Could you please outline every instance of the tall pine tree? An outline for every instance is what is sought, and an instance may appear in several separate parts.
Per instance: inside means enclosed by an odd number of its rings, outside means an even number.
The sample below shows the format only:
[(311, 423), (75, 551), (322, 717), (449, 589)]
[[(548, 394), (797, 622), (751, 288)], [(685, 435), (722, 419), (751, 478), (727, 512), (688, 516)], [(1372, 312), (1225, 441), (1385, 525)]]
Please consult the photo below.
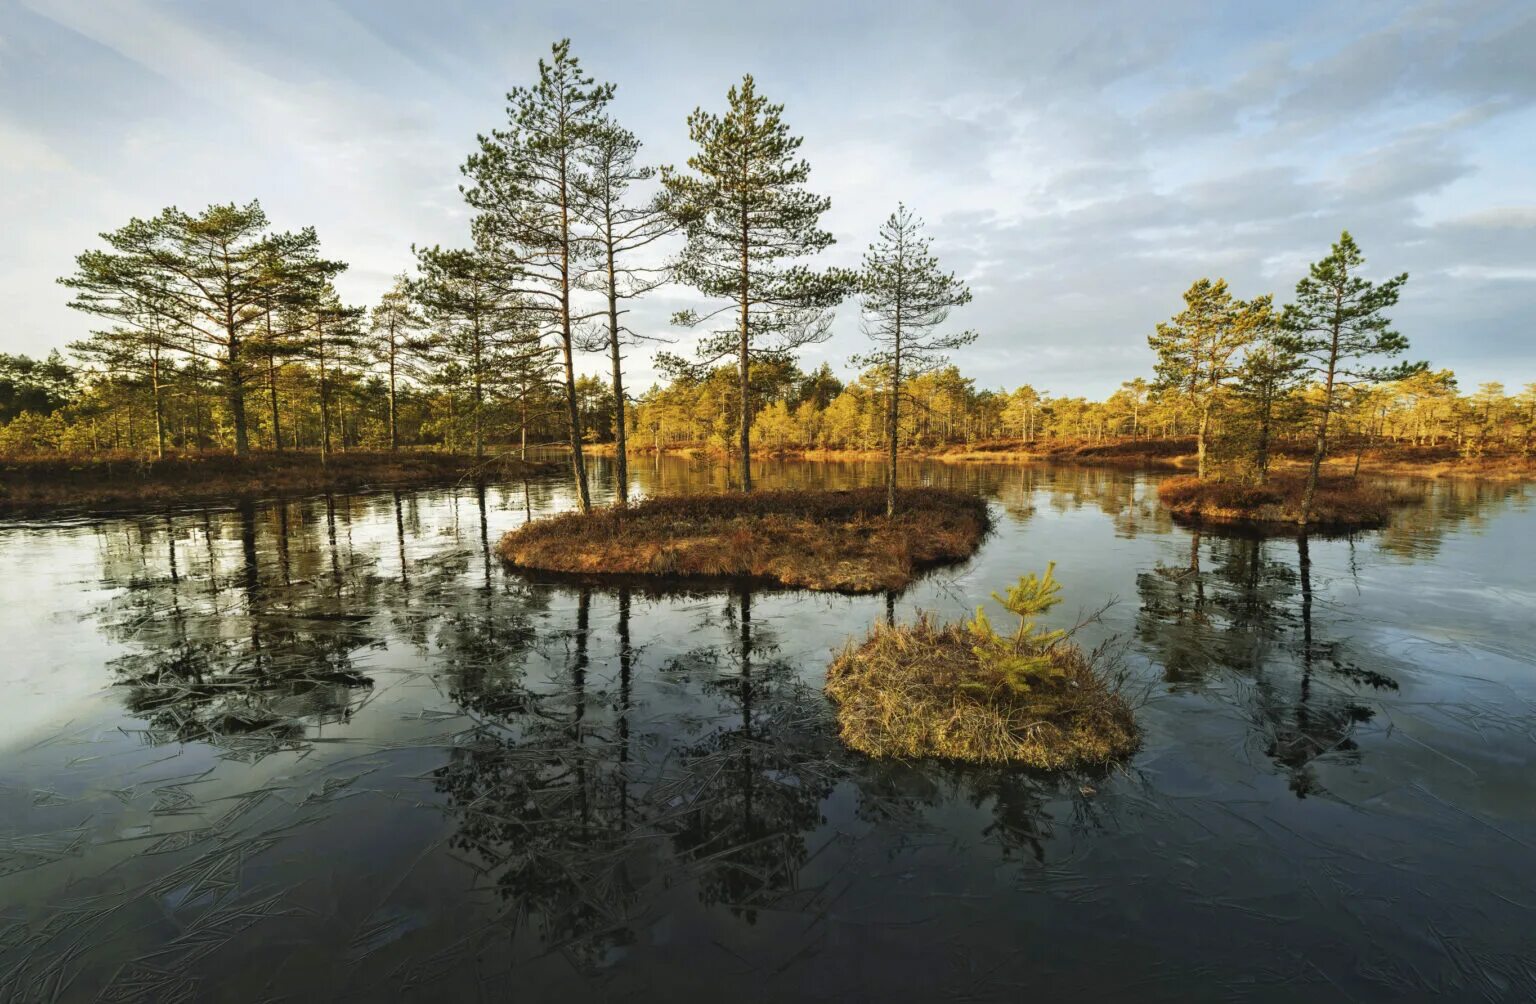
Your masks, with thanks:
[(389, 450), (396, 451), (399, 444), (398, 419), (398, 401), (399, 383), (411, 370), (414, 356), (411, 350), (420, 330), (425, 327), (425, 320), (414, 302), (409, 279), (402, 273), (371, 310), (369, 331), (371, 354), (375, 363), (384, 368), (387, 389)]
[(887, 513), (894, 516), (899, 444), (900, 400), (906, 380), (935, 370), (949, 362), (945, 353), (975, 341), (975, 332), (940, 334), (936, 331), (954, 307), (968, 303), (972, 296), (965, 284), (951, 273), (943, 273), (931, 249), (931, 240), (923, 232), (923, 222), (901, 204), (881, 227), (876, 241), (867, 249), (860, 278), (861, 307), (864, 330), (877, 348), (856, 358), (860, 365), (874, 366), (886, 383), (886, 423), (888, 440)]
[(487, 401), (506, 378), (509, 368), (508, 345), (514, 334), (528, 325), (528, 316), (519, 297), (506, 290), (499, 267), (476, 249), (443, 249), (435, 247), (417, 251), (422, 277), (413, 290), (435, 328), (432, 346), (435, 355), (454, 364), (468, 387), (474, 456), (479, 459), (485, 456)]
[(566, 413), (574, 484), (580, 511), (589, 511), (591, 503), (585, 465), (574, 362), (575, 330), (582, 318), (572, 300), (583, 259), (593, 253), (590, 233), (580, 225), (576, 209), (584, 158), (614, 91), (613, 84), (599, 83), (584, 73), (566, 38), (553, 46), (551, 59), (539, 61), (537, 83), (508, 92), (508, 127), (479, 138), (480, 150), (469, 157), (461, 169), (472, 184), (462, 190), (467, 201), (478, 213), (473, 225), (475, 240), (495, 265), (494, 281), (540, 319), (541, 329), (557, 338), (565, 371)]
[(583, 285), (600, 291), (606, 302), (606, 328), (583, 348), (607, 351), (611, 361), (617, 500), (621, 506), (628, 503), (627, 423), (621, 349), (643, 337), (622, 322), (622, 305), (662, 285), (668, 274), (644, 256), (647, 249), (675, 230), (675, 224), (661, 200), (631, 201), (631, 186), (654, 178), (656, 169), (636, 162), (641, 143), (632, 133), (609, 120), (593, 131), (583, 157), (585, 170), (578, 189), (580, 215), (595, 235), (596, 256), (590, 272), (583, 276)]
[(1340, 391), (1349, 384), (1400, 378), (1425, 367), (1421, 364), (1384, 368), (1367, 365), (1367, 358), (1397, 356), (1408, 348), (1408, 339), (1392, 329), (1384, 312), (1396, 304), (1408, 276), (1406, 272), (1378, 284), (1357, 275), (1366, 260), (1349, 232), (1345, 230), (1326, 257), (1310, 266), (1309, 274), (1297, 283), (1295, 302), (1286, 305), (1282, 317), (1284, 349), (1302, 359), (1302, 368), (1319, 378), (1323, 389), (1318, 407), (1314, 448), (1303, 499), (1300, 522), (1309, 522), (1321, 466), (1329, 447), (1329, 421), (1339, 405)]
[(1148, 342), (1157, 355), (1156, 372), (1159, 386), (1177, 389), (1191, 402), (1197, 418), (1197, 476), (1203, 480), (1207, 475), (1207, 449), (1211, 415), (1222, 392), (1235, 378), (1242, 349), (1252, 340), (1252, 328), (1240, 322), (1247, 305), (1232, 298), (1224, 279), (1196, 281), (1183, 296), (1186, 308), (1168, 322), (1160, 323)]
[[(728, 92), (726, 113), (720, 116), (697, 108), (688, 118), (690, 137), (699, 149), (687, 162), (693, 174), (663, 168), (662, 181), (671, 208), (688, 240), (675, 268), (676, 278), (710, 298), (726, 299), (728, 303), (708, 312), (684, 311), (673, 321), (691, 328), (734, 313), (734, 324), (710, 330), (697, 347), (702, 366), (735, 356), (737, 368), (742, 491), (751, 490), (752, 361), (785, 359), (801, 346), (824, 339), (829, 334), (830, 310), (853, 289), (854, 275), (840, 270), (817, 272), (796, 261), (830, 247), (835, 239), (818, 225), (831, 200), (805, 191), (809, 164), (796, 156), (803, 140), (792, 135), (782, 117), (783, 106), (770, 103), (758, 93), (749, 74)], [(660, 356), (663, 365), (680, 366), (681, 360)]]

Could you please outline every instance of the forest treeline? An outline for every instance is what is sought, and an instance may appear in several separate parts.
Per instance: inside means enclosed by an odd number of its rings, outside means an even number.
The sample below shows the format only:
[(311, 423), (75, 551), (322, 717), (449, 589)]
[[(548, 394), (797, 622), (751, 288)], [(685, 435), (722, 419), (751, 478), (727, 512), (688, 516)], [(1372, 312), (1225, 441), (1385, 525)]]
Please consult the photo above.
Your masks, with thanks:
[[(834, 238), (819, 223), (831, 200), (808, 190), (810, 168), (782, 115), (747, 76), (729, 90), (723, 112), (696, 109), (686, 121), (696, 152), (679, 169), (647, 163), (640, 141), (609, 113), (615, 85), (595, 81), (562, 41), (540, 62), (534, 83), (508, 93), (506, 122), (480, 137), (460, 169), (472, 223), (462, 247), (411, 246), (412, 263), (374, 305), (345, 304), (334, 284), (347, 265), (326, 256), (314, 229), (276, 230), (259, 203), (214, 205), (194, 214), (172, 207), (109, 232), (62, 279), (75, 307), (103, 323), (64, 356), (0, 356), (0, 455), (102, 452), (337, 450), (429, 447), (482, 454), (559, 441), (568, 447), (579, 504), (589, 506), (585, 460), (588, 443), (618, 443), (619, 465), (633, 448), (709, 448), (735, 460), (739, 487), (750, 489), (753, 451), (930, 449), (985, 442), (1195, 437), (1200, 475), (1263, 481), (1273, 449), (1304, 441), (1317, 466), (1340, 438), (1453, 446), (1464, 454), (1529, 450), (1536, 427), (1536, 386), (1460, 388), (1452, 372), (1400, 361), (1408, 345), (1386, 318), (1408, 278), (1363, 279), (1364, 255), (1347, 232), (1298, 282), (1291, 303), (1237, 297), (1222, 280), (1198, 279), (1184, 295), (1185, 310), (1147, 333), (1156, 368), (1100, 400), (981, 385), (950, 364), (949, 353), (978, 337), (946, 323), (972, 296), (964, 281), (942, 269), (920, 218), (900, 205), (873, 237), (857, 270), (815, 266)], [(802, 369), (803, 350), (830, 337), (838, 304), (854, 300), (869, 349), (852, 359), (860, 375), (845, 384), (826, 366)], [(701, 304), (658, 330), (635, 330), (632, 305), (665, 284), (691, 288)], [(667, 382), (637, 395), (625, 382), (628, 357), (650, 343)], [(665, 350), (677, 328), (697, 330), (696, 351), (687, 357)], [(597, 354), (603, 377), (576, 372), (582, 354)]]

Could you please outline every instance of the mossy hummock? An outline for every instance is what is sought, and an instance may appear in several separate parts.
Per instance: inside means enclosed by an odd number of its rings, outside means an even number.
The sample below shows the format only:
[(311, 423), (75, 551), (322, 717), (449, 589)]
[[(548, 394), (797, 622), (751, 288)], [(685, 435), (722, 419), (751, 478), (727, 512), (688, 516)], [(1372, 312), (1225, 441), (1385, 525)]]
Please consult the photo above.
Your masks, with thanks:
[[(1190, 520), (1280, 527), (1301, 525), (1306, 477), (1289, 475), (1272, 475), (1264, 485), (1181, 476), (1165, 479), (1158, 486), (1159, 501), (1176, 517)], [(1306, 526), (1336, 529), (1361, 529), (1381, 526), (1388, 520), (1392, 507), (1404, 501), (1392, 494), (1345, 476), (1320, 478)]]
[(1139, 733), (1128, 704), (1076, 644), (1057, 645), (1045, 657), (1052, 665), (1051, 676), (1025, 691), (992, 679), (976, 654), (976, 638), (965, 624), (938, 624), (925, 617), (910, 625), (878, 626), (866, 640), (842, 654), (828, 669), (826, 691), (837, 705), (840, 736), (847, 745), (872, 757), (906, 759), (935, 758), (982, 763), (1014, 763), (1045, 770), (1102, 767), (1129, 755), (1139, 746)]
[(497, 552), (515, 568), (584, 577), (627, 576), (750, 580), (786, 587), (852, 593), (901, 590), (926, 569), (963, 560), (974, 553), (991, 525), (983, 498), (949, 490), (919, 488), (898, 490), (895, 516), (887, 516), (884, 488), (844, 491), (774, 491), (654, 497), (629, 506), (602, 508), (586, 514), (572, 512), (534, 521), (504, 535)]
[(997, 633), (980, 610), (970, 623), (939, 624), (923, 614), (912, 625), (878, 625), (863, 642), (846, 650), (828, 668), (826, 692), (836, 705), (840, 736), (847, 746), (877, 758), (933, 758), (982, 763), (1011, 763), (1047, 770), (1104, 767), (1131, 754), (1139, 745), (1139, 731), (1116, 678), (1094, 657), (1072, 642), (1068, 631), (1039, 631), (1033, 619), (1060, 601), (1050, 567), (1043, 577), (1025, 576), (1003, 596), (993, 597), (1021, 620), (1012, 636)]

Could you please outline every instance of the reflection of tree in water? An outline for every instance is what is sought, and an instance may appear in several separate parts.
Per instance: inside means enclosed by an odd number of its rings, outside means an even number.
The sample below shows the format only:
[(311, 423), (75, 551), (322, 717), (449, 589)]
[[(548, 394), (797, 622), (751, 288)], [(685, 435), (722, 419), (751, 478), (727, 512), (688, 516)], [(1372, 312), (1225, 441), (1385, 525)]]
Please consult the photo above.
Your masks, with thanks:
[(478, 730), (454, 750), (448, 763), (434, 771), (435, 789), (446, 797), (457, 828), (450, 844), (466, 856), (511, 905), (506, 918), (517, 928), (536, 917), (542, 939), (596, 965), (610, 948), (631, 941), (626, 913), (636, 896), (628, 862), (635, 851), (603, 755), (553, 733), (512, 739), (495, 727)]
[(1096, 786), (1104, 781), (1105, 771), (1061, 772), (1051, 773), (1001, 766), (859, 760), (855, 778), (858, 788), (858, 817), (894, 835), (899, 849), (914, 839), (921, 840), (928, 827), (924, 817), (929, 811), (960, 800), (991, 815), (979, 832), (981, 839), (997, 847), (1005, 860), (1020, 857), (1039, 863), (1045, 862), (1047, 846), (1063, 823), (1075, 832), (1106, 829), (1105, 809), (1098, 800)]
[[(634, 812), (629, 775), (629, 707), (632, 666), (627, 593), (618, 597), (619, 685), (616, 696), (591, 687), (591, 591), (579, 591), (574, 625), (560, 640), (569, 643), (551, 685), (532, 686), (524, 673), (509, 666), (506, 649), (491, 653), (491, 665), (472, 669), (473, 660), (486, 654), (477, 641), (485, 636), (454, 630), (439, 647), (450, 660), (453, 695), (480, 723), (452, 752), (449, 762), (434, 773), (436, 789), (446, 796), (458, 829), (452, 841), (510, 903), (508, 918), (516, 928), (536, 918), (539, 937), (592, 967), (612, 948), (630, 941), (627, 912), (638, 896), (630, 858), (641, 850), (634, 828), (645, 814)], [(468, 650), (453, 648), (454, 639), (477, 638)]]
[(293, 749), (311, 729), (348, 720), (372, 684), (352, 667), (352, 652), (375, 643), (365, 626), (373, 592), (368, 563), (339, 541), (337, 504), (327, 497), (318, 509), (310, 504), (278, 505), (259, 513), (252, 503), (242, 503), (234, 511), (140, 522), (102, 539), (108, 577), (126, 584), (127, 591), (104, 609), (104, 633), (131, 648), (108, 665), (126, 690), (125, 707), (146, 721), (145, 736), (153, 743), (209, 741), (238, 758), (255, 759), (279, 749)]
[(1300, 797), (1320, 789), (1311, 765), (1323, 758), (1348, 761), (1359, 756), (1353, 728), (1375, 714), (1355, 697), (1359, 687), (1396, 690), (1397, 683), (1386, 675), (1351, 662), (1342, 642), (1317, 639), (1314, 628), (1312, 570), (1308, 537), (1297, 537), (1297, 566), (1270, 558), (1270, 550), (1280, 543), (1251, 536), (1209, 537), (1193, 532), (1187, 565), (1161, 566), (1137, 576), (1141, 602), (1138, 630), (1140, 641), (1163, 667), (1167, 681), (1176, 685), (1199, 687), (1220, 674), (1236, 674), (1253, 727), (1264, 739), (1266, 754), (1290, 774), (1292, 788)]
[[(488, 715), (507, 715), (534, 709), (523, 683), (523, 658), (538, 639), (535, 618), (547, 611), (549, 592), (503, 575), (491, 549), (484, 485), (476, 486), (475, 551), (459, 550), (437, 557), (418, 577), (414, 595), (403, 596), (417, 623), (431, 626), (421, 632), (423, 650), (431, 637), (435, 664), (447, 684), (450, 696), (464, 708)], [(585, 645), (584, 630), (578, 632), (580, 644)]]
[(1399, 479), (1388, 482), (1390, 488), (1414, 499), (1413, 504), (1396, 508), (1388, 524), (1379, 531), (1378, 540), (1382, 551), (1404, 558), (1425, 559), (1437, 555), (1446, 533), (1465, 528), (1481, 530), (1492, 517), (1506, 509), (1528, 507), (1536, 496), (1522, 482), (1499, 482), (1445, 477), (1428, 486), (1413, 479)]
[[(697, 706), (637, 721), (634, 694), (638, 657), (631, 639), (631, 593), (621, 589), (613, 597), (615, 651), (594, 651), (593, 590), (577, 591), (573, 628), (538, 638), (528, 656), (529, 667), (548, 654), (548, 673), (458, 675), (459, 699), (481, 722), (434, 775), (457, 827), (453, 842), (509, 903), (508, 918), (517, 927), (534, 920), (539, 938), (593, 970), (615, 949), (630, 941), (635, 913), (680, 881), (693, 879), (703, 904), (725, 904), (742, 917), (793, 892), (806, 857), (806, 834), (822, 823), (820, 809), (838, 769), (824, 702), (781, 663), (761, 658), (765, 642), (753, 636), (750, 596), (733, 600), (726, 620), (735, 638), (723, 651), (701, 649), (658, 670), (666, 681), (692, 676), (687, 691), (693, 701), (712, 694), (725, 706)], [(470, 691), (493, 679), (494, 699), (487, 701)]]
[[(730, 716), (707, 735), (679, 750), (685, 774), (665, 783), (665, 800), (671, 807), (657, 824), (672, 836), (673, 846), (698, 875), (702, 902), (724, 905), (751, 921), (757, 910), (795, 889), (800, 869), (809, 856), (805, 835), (822, 823), (821, 806), (836, 780), (825, 706), (819, 694), (802, 684), (789, 664), (763, 656), (774, 649), (770, 640), (754, 636), (751, 592), (742, 592), (737, 609), (727, 608), (727, 622), (734, 622), (738, 639), (726, 652), (712, 651), (709, 657), (717, 674), (701, 688), (724, 701)], [(735, 673), (720, 673), (727, 661), (734, 662)]]

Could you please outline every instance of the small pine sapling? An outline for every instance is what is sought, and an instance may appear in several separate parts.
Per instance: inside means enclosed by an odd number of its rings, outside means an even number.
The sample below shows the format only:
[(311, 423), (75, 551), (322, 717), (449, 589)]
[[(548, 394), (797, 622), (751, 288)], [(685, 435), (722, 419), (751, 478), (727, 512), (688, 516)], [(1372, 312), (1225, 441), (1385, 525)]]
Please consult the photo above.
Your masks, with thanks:
[(1006, 609), (1019, 617), (1019, 623), (1012, 637), (1001, 635), (993, 628), (983, 608), (978, 607), (976, 615), (966, 626), (976, 643), (972, 649), (984, 672), (984, 679), (969, 685), (974, 688), (990, 689), (1000, 684), (1016, 692), (1029, 692), (1035, 684), (1059, 679), (1065, 674), (1052, 655), (1052, 648), (1071, 633), (1064, 630), (1042, 630), (1035, 620), (1061, 602), (1060, 585), (1053, 577), (1054, 565), (1052, 561), (1041, 577), (1032, 572), (1021, 577), (1003, 596), (993, 592), (993, 599)]

